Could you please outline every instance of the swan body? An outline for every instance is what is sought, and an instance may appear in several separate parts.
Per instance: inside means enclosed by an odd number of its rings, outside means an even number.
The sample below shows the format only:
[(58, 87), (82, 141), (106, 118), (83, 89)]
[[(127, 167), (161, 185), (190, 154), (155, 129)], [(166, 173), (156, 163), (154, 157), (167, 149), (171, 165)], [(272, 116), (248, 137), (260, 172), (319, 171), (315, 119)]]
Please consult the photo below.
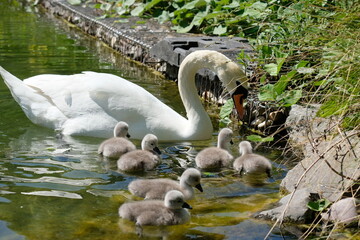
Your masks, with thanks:
[[(60, 75), (44, 74), (31, 77), (22, 81), (0, 66), (0, 72), (13, 97), (21, 107), (28, 118), (34, 123), (46, 127), (59, 130), (66, 135), (78, 135), (108, 138), (113, 134), (109, 126), (113, 126), (120, 121), (131, 123), (129, 130), (135, 139), (141, 139), (148, 133), (153, 133), (161, 140), (195, 140), (210, 139), (212, 132), (212, 125), (209, 117), (203, 107), (199, 98), (195, 84), (195, 74), (199, 69), (208, 68), (216, 73), (230, 94), (238, 94), (239, 87), (237, 83), (242, 82), (241, 87), (246, 91), (245, 75), (241, 67), (219, 52), (207, 50), (199, 50), (188, 55), (183, 61), (179, 69), (178, 82), (180, 95), (187, 113), (187, 119), (163, 103), (143, 88), (120, 77), (110, 74), (86, 71), (76, 75)], [(245, 97), (246, 94), (239, 94)]]
[(129, 185), (128, 188), (131, 193), (137, 196), (142, 197), (146, 199), (163, 199), (168, 191), (173, 190), (177, 190), (183, 193), (185, 200), (189, 200), (194, 197), (194, 193), (193, 186), (200, 190), (198, 191), (204, 192), (200, 183), (201, 175), (200, 171), (194, 168), (187, 168), (183, 173), (180, 178), (180, 182), (174, 180), (162, 178), (154, 179), (140, 179), (132, 181)]
[(137, 150), (131, 151), (121, 156), (117, 162), (118, 169), (128, 172), (132, 172), (145, 171), (154, 169), (157, 164), (161, 161), (159, 156), (161, 153), (158, 147), (158, 139), (155, 135), (151, 134), (147, 134), (143, 139), (141, 143), (142, 146), (142, 150)]
[(195, 160), (196, 164), (199, 168), (206, 169), (218, 169), (224, 167), (228, 167), (233, 159), (233, 156), (229, 153), (228, 149), (228, 145), (232, 143), (232, 139), (233, 133), (231, 129), (227, 128), (223, 128), (219, 133), (218, 138), (217, 147), (209, 147), (202, 150), (196, 155)]
[(98, 149), (98, 154), (108, 158), (118, 159), (120, 156), (128, 152), (136, 150), (136, 146), (125, 137), (130, 137), (129, 133), (128, 132), (128, 124), (124, 122), (120, 121), (122, 122), (117, 123), (115, 127), (114, 128), (114, 137), (110, 138), (106, 140), (101, 143)]
[(270, 178), (271, 176), (271, 172), (272, 166), (270, 160), (261, 155), (255, 154), (252, 151), (252, 147), (249, 141), (242, 141), (239, 145), (239, 151), (241, 155), (240, 157), (236, 158), (233, 164), (234, 169), (240, 172), (241, 174), (242, 172), (249, 173), (266, 173)]
[(191, 209), (191, 206), (184, 201), (184, 197), (182, 193), (176, 190), (172, 190), (167, 193), (164, 200), (147, 200), (125, 203), (119, 208), (119, 213), (120, 217), (133, 221), (139, 226), (148, 225), (154, 225), (158, 226), (163, 225), (169, 225), (184, 224), (190, 220), (190, 214), (185, 208)]

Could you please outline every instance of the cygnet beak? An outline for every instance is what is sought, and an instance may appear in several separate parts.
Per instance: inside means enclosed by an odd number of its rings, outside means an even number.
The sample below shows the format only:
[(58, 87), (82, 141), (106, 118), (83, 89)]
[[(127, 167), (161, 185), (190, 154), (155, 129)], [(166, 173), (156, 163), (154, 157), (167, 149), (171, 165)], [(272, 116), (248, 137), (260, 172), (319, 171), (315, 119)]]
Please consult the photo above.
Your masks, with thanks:
[(182, 206), (182, 208), (192, 209), (192, 208), (188, 203), (184, 202)]
[(234, 144), (234, 143), (232, 139), (230, 141), (231, 146), (232, 145)]
[(195, 188), (196, 188), (201, 192), (203, 192), (203, 189), (200, 183), (196, 185)]
[(161, 152), (158, 147), (154, 147), (156, 148), (153, 148), (153, 151), (160, 155), (161, 155)]
[(128, 138), (130, 138), (131, 136), (128, 132), (126, 136)]

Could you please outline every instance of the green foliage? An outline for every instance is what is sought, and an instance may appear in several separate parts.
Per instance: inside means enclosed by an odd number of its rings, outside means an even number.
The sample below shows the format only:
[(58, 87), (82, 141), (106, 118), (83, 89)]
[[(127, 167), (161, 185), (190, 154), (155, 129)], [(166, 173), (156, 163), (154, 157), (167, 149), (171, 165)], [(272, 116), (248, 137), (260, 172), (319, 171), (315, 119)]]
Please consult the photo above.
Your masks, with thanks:
[(312, 210), (314, 211), (318, 211), (321, 212), (327, 208), (331, 203), (329, 200), (325, 199), (318, 199), (320, 200), (308, 202), (307, 207)]
[(274, 138), (272, 137), (262, 137), (258, 135), (248, 135), (247, 138), (248, 141), (257, 142), (270, 142), (274, 140)]
[(221, 107), (220, 112), (220, 116), (219, 127), (222, 128), (227, 127), (231, 122), (230, 118), (230, 114), (232, 113), (234, 107), (234, 103), (232, 99), (228, 99), (225, 104)]
[[(93, 5), (105, 12), (104, 17), (111, 16), (138, 16), (146, 18), (156, 18), (160, 23), (171, 22), (174, 30), (181, 33), (190, 32), (221, 36), (236, 36), (248, 38), (258, 55), (252, 60), (257, 62), (259, 67), (256, 71), (256, 79), (259, 83), (259, 99), (263, 101), (272, 101), (281, 106), (291, 106), (299, 101), (323, 103), (319, 116), (326, 117), (336, 115), (342, 118), (344, 128), (349, 129), (359, 128), (360, 124), (359, 110), (359, 87), (360, 25), (360, 3), (356, 1), (342, 0), (337, 1), (327, 0), (282, 0), (249, 0), (245, 1), (233, 0), (176, 0), (172, 1), (158, 0), (106, 0)], [(228, 124), (228, 119), (222, 118), (223, 124)]]

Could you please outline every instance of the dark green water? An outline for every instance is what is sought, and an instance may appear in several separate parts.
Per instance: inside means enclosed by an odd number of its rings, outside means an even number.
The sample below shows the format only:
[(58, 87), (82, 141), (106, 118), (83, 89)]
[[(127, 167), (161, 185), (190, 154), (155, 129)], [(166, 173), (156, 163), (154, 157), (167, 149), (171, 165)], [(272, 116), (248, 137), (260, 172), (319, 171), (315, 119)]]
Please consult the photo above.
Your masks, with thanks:
[[(134, 224), (119, 219), (117, 211), (121, 203), (133, 199), (127, 190), (128, 183), (139, 176), (132, 176), (117, 172), (113, 165), (103, 161), (98, 156), (96, 152), (98, 146), (103, 139), (59, 137), (51, 130), (36, 126), (29, 121), (12, 97), (4, 83), (0, 79), (0, 239), (136, 239)], [(92, 38), (86, 37), (80, 32), (61, 21), (43, 13), (41, 8), (31, 7), (12, 0), (0, 0), (0, 65), (20, 78), (25, 78), (43, 73), (72, 74), (87, 70), (112, 73), (121, 76), (142, 86), (166, 103), (178, 111), (184, 112), (178, 95), (173, 96), (177, 91), (176, 85), (147, 69), (122, 57)], [(278, 158), (277, 154), (264, 152), (278, 168), (274, 174), (274, 178), (262, 186), (253, 186), (244, 180), (234, 176), (230, 170), (215, 174), (204, 174), (203, 185), (204, 193), (197, 192), (196, 198), (189, 202), (193, 206), (191, 223), (164, 228), (150, 227), (144, 229), (144, 239), (159, 239), (160, 235), (172, 239), (263, 239), (271, 227), (271, 223), (257, 221), (250, 216), (254, 213), (265, 208), (278, 199), (278, 185), (285, 172), (279, 163), (286, 160)], [(183, 171), (182, 166), (193, 166), (194, 154), (204, 147), (216, 144), (216, 130), (212, 139), (208, 141), (196, 142), (161, 143), (163, 162), (156, 170), (140, 177), (165, 176), (175, 178)], [(270, 234), (270, 239), (292, 239), (291, 235), (276, 229)], [(237, 147), (240, 137), (236, 137), (232, 154), (238, 156)]]

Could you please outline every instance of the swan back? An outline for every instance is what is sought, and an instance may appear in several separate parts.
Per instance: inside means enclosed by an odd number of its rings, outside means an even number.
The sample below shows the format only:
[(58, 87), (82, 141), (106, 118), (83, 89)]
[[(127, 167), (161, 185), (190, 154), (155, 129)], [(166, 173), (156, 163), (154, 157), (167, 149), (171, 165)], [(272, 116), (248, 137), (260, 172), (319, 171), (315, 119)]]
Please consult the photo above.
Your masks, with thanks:
[(161, 152), (158, 147), (158, 140), (156, 136), (152, 134), (147, 134), (143, 139), (141, 144), (142, 146), (142, 150), (137, 150), (129, 152), (121, 156), (117, 162), (118, 169), (125, 171), (131, 172), (146, 171), (154, 169), (160, 160), (160, 156)]
[(180, 182), (173, 180), (164, 178), (152, 179), (138, 179), (131, 182), (128, 187), (129, 191), (133, 194), (137, 196), (142, 197), (146, 199), (164, 199), (166, 193), (172, 190), (177, 190), (183, 193), (185, 200), (193, 199), (194, 193), (193, 187), (198, 188), (201, 192), (203, 191), (200, 182), (201, 175), (199, 170), (193, 168), (189, 168), (183, 172), (180, 178)]
[(190, 215), (188, 211), (183, 208), (190, 208), (191, 210), (191, 206), (184, 201), (184, 198), (181, 192), (174, 190), (167, 192), (164, 200), (148, 200), (125, 203), (119, 208), (119, 213), (120, 217), (133, 221), (138, 225), (170, 225), (181, 224), (185, 223), (190, 220)]
[(270, 177), (271, 177), (271, 173), (272, 165), (269, 159), (261, 155), (252, 153), (252, 148), (250, 142), (246, 141), (242, 141), (239, 145), (239, 151), (241, 155), (240, 157), (236, 158), (233, 164), (234, 169), (240, 172), (240, 174), (243, 172), (252, 174), (253, 173), (265, 173)]
[(116, 124), (114, 128), (114, 137), (110, 138), (106, 140), (101, 143), (98, 149), (98, 154), (100, 154), (108, 158), (118, 159), (120, 156), (128, 152), (136, 150), (136, 149), (135, 145), (126, 138), (130, 136), (128, 133), (128, 124), (124, 122), (121, 121)]
[(202, 150), (196, 155), (195, 160), (196, 164), (199, 168), (206, 169), (218, 169), (224, 167), (228, 167), (233, 159), (233, 157), (228, 151), (228, 145), (232, 143), (232, 139), (233, 133), (231, 129), (227, 128), (223, 128), (219, 133), (217, 147), (209, 147)]

